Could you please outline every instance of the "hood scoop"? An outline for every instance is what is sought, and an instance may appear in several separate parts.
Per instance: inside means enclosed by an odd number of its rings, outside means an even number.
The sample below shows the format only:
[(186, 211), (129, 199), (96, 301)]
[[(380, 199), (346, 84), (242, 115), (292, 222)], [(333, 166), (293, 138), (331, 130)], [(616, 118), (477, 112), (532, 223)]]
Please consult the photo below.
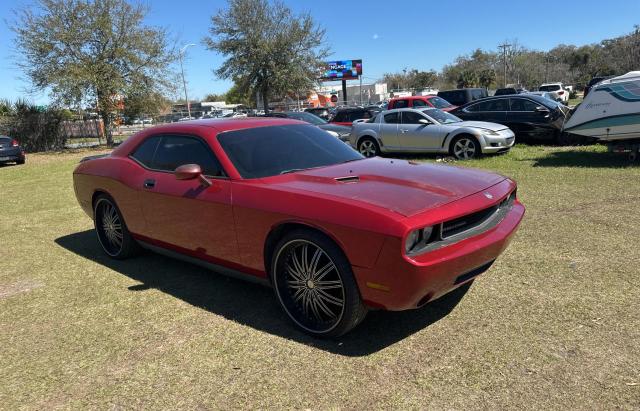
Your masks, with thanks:
[(334, 180), (340, 183), (355, 183), (359, 182), (360, 179), (359, 176), (344, 176), (342, 177), (338, 177), (334, 178)]

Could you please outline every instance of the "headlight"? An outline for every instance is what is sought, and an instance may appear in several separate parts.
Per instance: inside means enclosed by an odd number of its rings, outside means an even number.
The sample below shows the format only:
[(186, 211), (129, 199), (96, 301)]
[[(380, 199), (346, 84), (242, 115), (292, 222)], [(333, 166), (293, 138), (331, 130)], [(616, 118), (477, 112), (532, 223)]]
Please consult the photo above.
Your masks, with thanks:
[(425, 227), (425, 228), (414, 230), (410, 232), (405, 241), (405, 252), (410, 253), (415, 252), (426, 246), (430, 239), (433, 232), (433, 227)]
[(483, 132), (485, 133), (483, 134), (490, 136), (498, 136), (501, 134), (497, 132), (492, 130), (487, 130)]

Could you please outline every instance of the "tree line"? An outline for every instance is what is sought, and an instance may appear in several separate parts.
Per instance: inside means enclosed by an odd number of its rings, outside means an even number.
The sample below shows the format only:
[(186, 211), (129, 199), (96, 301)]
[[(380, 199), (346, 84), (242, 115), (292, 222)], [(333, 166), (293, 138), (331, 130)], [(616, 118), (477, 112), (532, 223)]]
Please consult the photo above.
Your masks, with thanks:
[[(107, 143), (113, 144), (111, 133), (115, 115), (122, 104), (131, 116), (140, 111), (148, 114), (168, 106), (167, 96), (176, 96), (181, 85), (174, 66), (180, 56), (175, 39), (171, 40), (167, 29), (147, 24), (148, 5), (137, 0), (37, 0), (17, 11), (11, 27), (14, 33), (18, 64), (36, 92), (49, 92), (52, 106), (71, 108), (90, 107), (98, 112), (104, 123)], [(223, 56), (225, 61), (218, 67), (211, 67), (217, 78), (232, 80), (234, 85), (224, 96), (227, 101), (252, 105), (258, 97), (267, 111), (269, 102), (290, 95), (303, 95), (317, 85), (323, 63), (331, 53), (325, 42), (325, 31), (308, 13), (296, 14), (280, 0), (227, 0), (227, 6), (212, 17), (209, 29), (201, 41), (207, 48)], [(616, 74), (636, 69), (640, 58), (640, 28), (636, 26), (635, 31), (627, 35), (585, 46), (560, 45), (547, 52), (530, 50), (514, 41), (501, 52), (478, 50), (458, 58), (439, 72), (413, 69), (383, 75), (390, 88), (421, 89), (429, 87), (493, 87), (506, 82), (534, 88), (544, 81), (562, 81), (568, 84), (584, 85), (595, 74)]]
[(640, 26), (636, 25), (632, 32), (612, 39), (606, 39), (598, 43), (580, 46), (561, 44), (548, 51), (533, 50), (522, 45), (516, 40), (506, 41), (502, 50), (488, 51), (477, 49), (468, 54), (457, 57), (452, 63), (445, 65), (440, 73), (406, 69), (402, 72), (385, 74), (381, 80), (387, 82), (388, 87), (420, 90), (427, 87), (448, 88), (478, 87), (495, 88), (503, 87), (508, 84), (518, 85), (533, 90), (545, 82), (562, 82), (567, 85), (573, 85), (580, 89), (584, 87), (590, 79), (596, 76), (619, 75), (631, 71), (640, 69)]
[[(175, 95), (179, 84), (174, 67), (179, 55), (176, 43), (165, 28), (145, 24), (150, 6), (135, 0), (38, 0), (16, 11), (11, 27), (14, 33), (19, 67), (30, 81), (34, 91), (48, 92), (53, 104), (68, 107), (94, 107), (104, 122), (107, 144), (114, 144), (111, 132), (116, 113), (122, 104), (135, 108), (148, 107), (147, 113), (162, 106), (164, 96)], [(225, 60), (221, 66), (213, 69), (218, 78), (233, 80), (235, 87), (228, 95), (240, 100), (259, 95), (267, 109), (269, 100), (291, 92), (298, 92), (312, 88), (319, 74), (319, 67), (330, 52), (324, 46), (324, 31), (309, 14), (297, 15), (279, 0), (228, 0), (228, 6), (212, 17), (209, 33), (201, 39), (207, 48), (224, 56)]]

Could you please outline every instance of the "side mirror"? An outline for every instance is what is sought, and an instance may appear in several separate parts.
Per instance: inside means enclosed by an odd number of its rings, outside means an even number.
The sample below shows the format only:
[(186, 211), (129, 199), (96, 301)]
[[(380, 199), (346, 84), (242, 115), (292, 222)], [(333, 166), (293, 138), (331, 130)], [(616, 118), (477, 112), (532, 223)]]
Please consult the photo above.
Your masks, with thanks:
[(177, 180), (189, 180), (197, 178), (202, 175), (202, 171), (200, 166), (196, 164), (186, 164), (179, 167), (175, 169), (174, 173)]
[(205, 187), (210, 187), (213, 183), (203, 175), (202, 171), (200, 166), (196, 164), (187, 164), (178, 167), (174, 172), (175, 176), (177, 180), (186, 180), (199, 179), (201, 185)]
[(425, 118), (422, 118), (418, 120), (420, 124), (424, 125), (428, 125), (432, 124), (429, 120)]
[(543, 106), (537, 106), (535, 109), (536, 112), (543, 113), (549, 113), (549, 109)]

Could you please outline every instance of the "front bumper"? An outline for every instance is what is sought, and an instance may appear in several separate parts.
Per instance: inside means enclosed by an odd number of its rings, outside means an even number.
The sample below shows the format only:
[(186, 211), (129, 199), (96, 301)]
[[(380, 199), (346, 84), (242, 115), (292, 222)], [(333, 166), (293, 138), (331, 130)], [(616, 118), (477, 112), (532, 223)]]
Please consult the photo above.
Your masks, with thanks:
[(515, 143), (515, 134), (509, 129), (500, 132), (498, 136), (484, 135), (482, 136), (481, 149), (483, 153), (487, 154), (508, 151)]
[(505, 250), (523, 217), (525, 210), (524, 206), (516, 200), (510, 210), (496, 226), (482, 233), (449, 245), (410, 258), (401, 254), (402, 240), (398, 238), (387, 238), (374, 269), (354, 267), (356, 276), (363, 300), (370, 306), (394, 311), (416, 308), (449, 292), (479, 275), (488, 269), (494, 260)]

